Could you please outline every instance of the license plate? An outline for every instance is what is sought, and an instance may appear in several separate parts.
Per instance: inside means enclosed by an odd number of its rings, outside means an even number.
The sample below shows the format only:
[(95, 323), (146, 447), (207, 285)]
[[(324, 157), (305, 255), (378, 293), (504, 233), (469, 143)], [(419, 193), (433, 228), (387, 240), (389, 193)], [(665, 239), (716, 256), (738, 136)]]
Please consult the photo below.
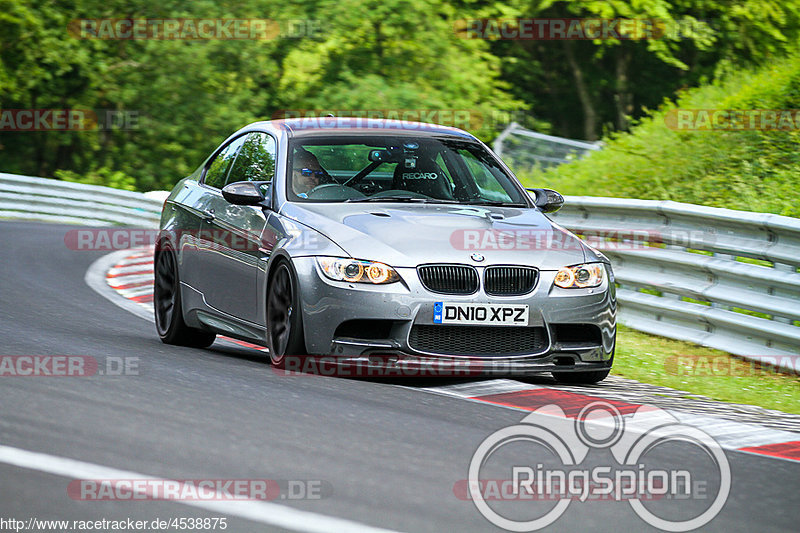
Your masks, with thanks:
[(456, 303), (434, 302), (433, 323), (438, 324), (501, 325), (522, 326), (528, 326), (528, 305), (498, 304)]

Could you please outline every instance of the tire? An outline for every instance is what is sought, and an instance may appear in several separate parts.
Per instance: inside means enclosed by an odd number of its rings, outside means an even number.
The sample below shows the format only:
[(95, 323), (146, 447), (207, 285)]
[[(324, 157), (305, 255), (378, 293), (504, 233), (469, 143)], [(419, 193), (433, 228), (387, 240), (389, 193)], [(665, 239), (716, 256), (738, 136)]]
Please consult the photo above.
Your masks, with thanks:
[(571, 372), (552, 372), (553, 377), (555, 378), (557, 382), (565, 384), (595, 384), (605, 379), (610, 373), (614, 357), (612, 352), (612, 358), (606, 363), (609, 365), (607, 369), (587, 371)]
[(267, 297), (266, 313), (267, 339), (271, 363), (279, 368), (283, 368), (286, 356), (305, 355), (306, 352), (297, 280), (292, 269), (286, 260), (281, 260), (271, 274)]
[(217, 337), (214, 333), (190, 327), (186, 325), (183, 318), (181, 297), (177, 263), (174, 252), (169, 245), (162, 244), (155, 254), (154, 259), (154, 285), (153, 300), (157, 333), (164, 344), (201, 348), (209, 347)]

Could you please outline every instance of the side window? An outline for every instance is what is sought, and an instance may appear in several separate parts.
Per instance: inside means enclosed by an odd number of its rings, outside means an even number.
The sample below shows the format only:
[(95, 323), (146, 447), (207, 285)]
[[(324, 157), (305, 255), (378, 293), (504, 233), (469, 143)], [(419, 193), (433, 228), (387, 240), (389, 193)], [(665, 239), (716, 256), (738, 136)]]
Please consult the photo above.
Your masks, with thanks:
[(274, 138), (264, 133), (255, 132), (248, 135), (234, 162), (227, 179), (226, 184), (240, 181), (269, 181), (273, 179), (275, 171), (276, 145)]
[(203, 182), (207, 185), (217, 188), (221, 188), (224, 186), (227, 174), (230, 167), (240, 146), (244, 143), (246, 137), (242, 136), (235, 139), (226, 146), (214, 159), (210, 164), (206, 172)]

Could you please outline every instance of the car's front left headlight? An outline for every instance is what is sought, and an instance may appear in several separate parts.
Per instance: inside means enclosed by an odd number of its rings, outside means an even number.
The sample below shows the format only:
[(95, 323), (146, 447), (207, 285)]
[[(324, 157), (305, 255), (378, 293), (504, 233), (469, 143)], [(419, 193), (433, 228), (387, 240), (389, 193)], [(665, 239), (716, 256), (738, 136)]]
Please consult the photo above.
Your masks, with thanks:
[(337, 281), (342, 281), (359, 283), (380, 284), (385, 284), (395, 282), (400, 279), (396, 271), (391, 267), (385, 264), (378, 262), (345, 258), (327, 257), (317, 257), (316, 259), (319, 266), (324, 275), (330, 279)]
[(556, 275), (554, 281), (555, 285), (562, 288), (587, 288), (599, 286), (603, 281), (605, 273), (605, 269), (602, 263), (593, 263), (561, 268)]

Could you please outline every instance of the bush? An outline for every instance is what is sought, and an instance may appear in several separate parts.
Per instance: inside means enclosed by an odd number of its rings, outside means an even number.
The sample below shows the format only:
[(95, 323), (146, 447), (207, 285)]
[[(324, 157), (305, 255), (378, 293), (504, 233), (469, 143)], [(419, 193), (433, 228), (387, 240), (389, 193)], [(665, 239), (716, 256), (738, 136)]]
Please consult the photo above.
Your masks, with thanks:
[(678, 131), (667, 126), (667, 122), (676, 109), (800, 109), (800, 54), (774, 61), (757, 71), (739, 71), (718, 82), (680, 93), (676, 102), (667, 101), (657, 110), (634, 126), (630, 133), (615, 134), (605, 139), (605, 149), (589, 154), (585, 159), (539, 172), (534, 171), (520, 178), (530, 186), (547, 186), (566, 194), (667, 200), (800, 217), (800, 123), (790, 130)]
[(132, 191), (136, 191), (136, 180), (131, 176), (127, 175), (121, 171), (113, 171), (105, 166), (82, 175), (72, 171), (66, 170), (55, 170), (55, 177), (64, 181), (103, 186)]

